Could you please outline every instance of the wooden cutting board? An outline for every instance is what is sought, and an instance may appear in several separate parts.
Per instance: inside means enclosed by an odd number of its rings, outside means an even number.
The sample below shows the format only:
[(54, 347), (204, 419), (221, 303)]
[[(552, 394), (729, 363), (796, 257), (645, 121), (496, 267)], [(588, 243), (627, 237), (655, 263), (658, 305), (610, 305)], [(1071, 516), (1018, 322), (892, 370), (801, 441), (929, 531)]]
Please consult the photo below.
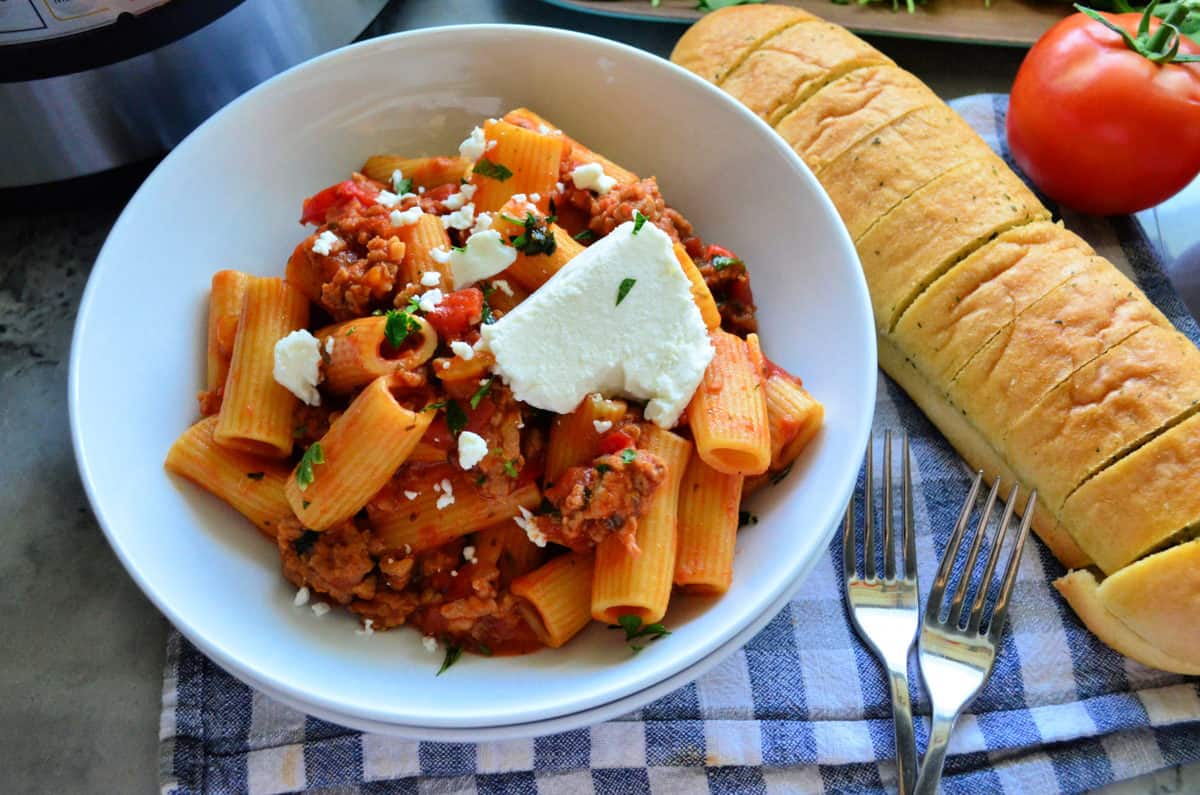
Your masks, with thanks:
[[(893, 11), (890, 3), (838, 5), (830, 0), (771, 0), (777, 3), (796, 6), (859, 33), (1025, 47), (1030, 45), (1051, 26), (1074, 10), (1069, 3), (1031, 0), (993, 0), (988, 7), (983, 0), (927, 0), (927, 6), (917, 6), (915, 13), (909, 14), (902, 5), (900, 11)], [(684, 22), (690, 23), (703, 15), (695, 9), (696, 0), (665, 0), (655, 9), (648, 0), (548, 0), (556, 5), (583, 11), (633, 19)]]

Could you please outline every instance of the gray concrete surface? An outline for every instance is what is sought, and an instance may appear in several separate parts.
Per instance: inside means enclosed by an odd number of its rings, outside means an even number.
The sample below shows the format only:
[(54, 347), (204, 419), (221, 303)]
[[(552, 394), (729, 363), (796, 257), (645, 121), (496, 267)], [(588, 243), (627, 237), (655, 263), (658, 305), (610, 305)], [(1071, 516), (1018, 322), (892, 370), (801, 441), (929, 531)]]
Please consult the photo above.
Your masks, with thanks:
[[(78, 300), (99, 247), (131, 191), (120, 187), (98, 195), (85, 195), (65, 211), (11, 213), (0, 219), (0, 440), (0, 538), (0, 639), (0, 791), (18, 793), (148, 793), (157, 789), (157, 739), (166, 623), (122, 571), (87, 507), (75, 470), (66, 411), (66, 379), (69, 344)], [(534, 0), (410, 0), (391, 4), (369, 33), (457, 22), (510, 21), (568, 27), (617, 38), (665, 55), (683, 28), (667, 25), (615, 21), (556, 9)], [(1005, 91), (1022, 57), (1019, 51), (880, 39), (876, 43), (946, 97), (983, 91)], [(1200, 791), (1200, 775), (1194, 770), (1170, 770), (1115, 789), (1113, 793)]]

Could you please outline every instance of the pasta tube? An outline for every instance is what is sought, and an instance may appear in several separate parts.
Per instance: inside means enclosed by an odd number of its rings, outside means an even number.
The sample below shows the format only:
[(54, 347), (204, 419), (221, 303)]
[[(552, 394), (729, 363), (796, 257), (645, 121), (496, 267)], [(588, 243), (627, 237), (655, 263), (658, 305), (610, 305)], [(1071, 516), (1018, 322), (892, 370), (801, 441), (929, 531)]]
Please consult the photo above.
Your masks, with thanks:
[(471, 164), (466, 158), (440, 156), (432, 157), (407, 158), (394, 155), (381, 154), (370, 156), (362, 168), (362, 174), (392, 187), (392, 174), (399, 169), (403, 178), (412, 179), (414, 190), (422, 187), (429, 189), (449, 183), (458, 183), (466, 176)]
[(686, 251), (682, 244), (676, 243), (674, 247), (675, 254), (685, 274), (691, 283), (691, 293), (707, 328), (711, 330), (721, 326), (721, 317), (712, 294), (697, 267)]
[(537, 569), (514, 580), (511, 585), (511, 592), (525, 601), (520, 612), (545, 645), (554, 648), (562, 646), (590, 622), (594, 558), (592, 552), (561, 555)]
[[(550, 224), (549, 229), (555, 240), (555, 249), (552, 253), (531, 255), (519, 251), (513, 264), (505, 271), (505, 275), (530, 292), (535, 290), (547, 281), (572, 259), (584, 250), (584, 246), (578, 242), (564, 229), (556, 224)], [(501, 233), (507, 241), (514, 235), (520, 234), (520, 226), (501, 220)]]
[(558, 179), (560, 164), (564, 149), (564, 142), (561, 136), (547, 135), (501, 121), (489, 121), (483, 126), (487, 147), (482, 158), (475, 163), (469, 180), (477, 189), (473, 198), (477, 212), (499, 210), (514, 194), (525, 194), (544, 215)]
[(710, 467), (729, 474), (751, 475), (766, 472), (771, 460), (770, 440), (761, 369), (754, 364), (746, 343), (739, 338), (718, 328), (710, 332), (715, 354), (688, 408), (689, 421), (699, 454)]
[(598, 454), (598, 444), (602, 429), (607, 429), (620, 422), (626, 414), (627, 406), (624, 401), (607, 399), (597, 393), (588, 395), (572, 413), (555, 417), (552, 423), (546, 455), (545, 483), (552, 484), (569, 468), (591, 462)]
[(304, 295), (279, 278), (250, 277), (247, 282), (230, 367), (214, 437), (218, 444), (259, 455), (283, 458), (291, 453), (293, 442), (292, 414), (298, 398), (274, 380), (274, 347), (278, 341), (292, 331), (306, 327), (310, 307)]
[(223, 387), (228, 373), (247, 283), (252, 277), (247, 274), (232, 270), (221, 270), (212, 277), (207, 332), (207, 389), (216, 390)]
[(506, 496), (489, 498), (480, 494), (474, 485), (472, 477), (464, 473), (457, 473), (448, 479), (450, 490), (425, 488), (413, 499), (381, 500), (367, 504), (368, 515), (377, 538), (389, 549), (401, 549), (405, 547), (419, 551), (439, 546), (455, 538), (475, 532), (516, 516), (521, 506), (531, 510), (541, 502), (541, 494), (536, 484), (529, 483), (519, 487)]
[(692, 449), (691, 442), (651, 424), (643, 435), (644, 449), (660, 457), (667, 465), (667, 476), (652, 497), (649, 512), (637, 523), (636, 540), (641, 554), (631, 555), (620, 537), (610, 536), (596, 546), (591, 608), (593, 619), (615, 625), (622, 615), (636, 615), (646, 624), (659, 622), (667, 610), (675, 567), (677, 540), (677, 505), (681, 481)]
[(439, 217), (426, 213), (420, 216), (416, 223), (398, 228), (396, 234), (405, 245), (406, 249), (402, 267), (404, 280), (411, 284), (422, 284), (422, 276), (428, 272), (438, 272), (440, 279), (437, 286), (448, 294), (453, 289), (453, 281), (452, 270), (447, 257), (442, 262), (431, 253), (437, 248), (448, 254), (452, 246), (447, 233)]
[(396, 470), (409, 456), (433, 420), (434, 411), (412, 411), (399, 404), (390, 391), (388, 378), (383, 376), (376, 379), (358, 395), (343, 414), (336, 419), (322, 439), (310, 448), (287, 482), (286, 493), (293, 510), (304, 526), (316, 530), (323, 530), (353, 516), (388, 482)]
[(692, 592), (707, 594), (723, 594), (732, 582), (733, 563), (743, 480), (743, 475), (721, 473), (707, 465), (697, 453), (692, 453), (680, 489), (678, 513), (678, 545), (674, 574), (674, 583)]
[(821, 428), (825, 409), (802, 385), (799, 379), (772, 365), (764, 382), (771, 447), (771, 470), (781, 470), (795, 460)]
[(419, 328), (409, 332), (399, 349), (392, 347), (385, 336), (387, 318), (383, 316), (371, 316), (343, 322), (320, 330), (316, 334), (322, 351), (325, 355), (324, 388), (334, 394), (343, 395), (380, 377), (401, 370), (412, 370), (426, 363), (434, 355), (438, 342), (437, 334), (424, 318), (412, 314), (412, 320)]
[(638, 181), (638, 176), (562, 133), (557, 127), (535, 113), (525, 108), (517, 108), (505, 115), (504, 120), (512, 124), (555, 134), (561, 134), (569, 149), (569, 160), (576, 166), (597, 163), (601, 165), (606, 175), (616, 179), (618, 184), (631, 184)]
[(214, 439), (214, 431), (218, 421), (215, 416), (204, 419), (187, 429), (171, 446), (164, 465), (168, 471), (188, 479), (220, 498), (251, 521), (264, 535), (274, 540), (279, 522), (294, 517), (284, 491), (289, 474), (288, 468), (276, 461), (262, 459), (240, 451), (220, 446)]

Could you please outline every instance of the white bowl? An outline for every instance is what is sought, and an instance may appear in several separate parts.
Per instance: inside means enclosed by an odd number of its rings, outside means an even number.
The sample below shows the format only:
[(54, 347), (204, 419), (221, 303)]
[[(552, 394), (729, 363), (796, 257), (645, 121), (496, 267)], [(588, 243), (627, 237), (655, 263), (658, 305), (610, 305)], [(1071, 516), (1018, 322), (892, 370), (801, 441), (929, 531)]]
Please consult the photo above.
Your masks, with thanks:
[[(188, 638), (223, 667), (296, 705), (353, 725), (446, 739), (537, 733), (539, 726), (562, 728), (636, 706), (735, 647), (729, 642), (769, 615), (824, 550), (854, 483), (874, 407), (876, 355), (868, 295), (854, 249), (826, 196), (805, 166), (765, 124), (712, 86), (660, 59), (614, 42), (557, 30), (507, 26), (468, 26), (400, 34), (345, 48), (285, 72), (232, 103), (181, 143), (148, 178), (117, 221), (94, 267), (77, 319), (70, 370), (70, 409), (76, 456), (92, 506), (116, 553), (145, 593)], [(618, 635), (594, 626), (563, 648), (521, 657), (484, 659), (468, 655), (444, 676), (434, 677), (440, 658), (425, 653), (415, 631), (355, 635), (356, 620), (337, 611), (320, 619), (292, 603), (293, 590), (280, 575), (276, 551), (241, 517), (202, 490), (165, 474), (161, 463), (172, 440), (196, 418), (195, 392), (202, 386), (208, 280), (221, 267), (279, 276), (303, 230), (297, 223), (301, 198), (344, 177), (373, 152), (450, 153), (474, 124), (519, 105), (529, 106), (587, 144), (640, 174), (657, 174), (665, 196), (709, 240), (730, 247), (749, 263), (767, 355), (800, 376), (827, 408), (825, 427), (783, 483), (757, 496), (752, 507), (761, 520), (739, 537), (733, 586), (722, 599), (675, 598), (666, 621), (673, 633), (634, 657)]]

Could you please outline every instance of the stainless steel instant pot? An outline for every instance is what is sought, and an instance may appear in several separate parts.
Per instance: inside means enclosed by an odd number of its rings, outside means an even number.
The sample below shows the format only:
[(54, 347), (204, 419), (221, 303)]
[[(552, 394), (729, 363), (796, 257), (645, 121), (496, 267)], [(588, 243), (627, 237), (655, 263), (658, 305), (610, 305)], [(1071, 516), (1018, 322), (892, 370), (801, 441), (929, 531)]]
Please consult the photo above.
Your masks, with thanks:
[(0, 0), (0, 189), (48, 183), (100, 172), (153, 156), (172, 147), (208, 116), (248, 89), (294, 64), (354, 40), (380, 11), (387, 0)]

